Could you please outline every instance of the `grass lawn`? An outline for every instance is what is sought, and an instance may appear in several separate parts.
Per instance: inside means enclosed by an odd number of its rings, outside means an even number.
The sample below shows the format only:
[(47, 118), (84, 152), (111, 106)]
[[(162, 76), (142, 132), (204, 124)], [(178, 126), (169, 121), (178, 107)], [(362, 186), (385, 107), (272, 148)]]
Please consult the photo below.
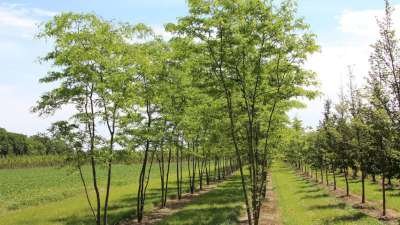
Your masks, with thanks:
[[(40, 225), (59, 224), (68, 225), (93, 224), (93, 219), (91, 216), (87, 202), (84, 195), (83, 188), (78, 174), (67, 168), (35, 168), (31, 169), (0, 169), (0, 225)], [(110, 224), (113, 224), (121, 219), (134, 214), (136, 207), (136, 201), (137, 181), (139, 173), (139, 165), (114, 165), (113, 172), (109, 212)], [(158, 204), (160, 196), (159, 194), (160, 182), (158, 165), (154, 164), (152, 169), (151, 180), (148, 189), (146, 210), (151, 210), (154, 204)], [(171, 165), (169, 191), (170, 196), (176, 194), (175, 185), (176, 179), (175, 170), (175, 166)], [(100, 184), (103, 199), (104, 201), (105, 183), (105, 176), (106, 172), (104, 168), (99, 168)], [(90, 172), (88, 167), (85, 168), (85, 176), (90, 179)], [(91, 187), (91, 180), (87, 179), (88, 185)], [(184, 185), (185, 191), (188, 185)]]
[[(371, 182), (371, 179), (365, 179), (365, 186), (366, 200), (369, 201), (382, 202), (382, 198), (381, 185), (378, 183)], [(397, 187), (390, 190), (386, 190), (387, 204), (387, 208), (396, 209), (394, 210), (400, 211), (400, 191)], [(349, 178), (349, 188), (351, 193), (361, 196), (361, 181), (359, 178), (355, 179)], [(337, 182), (337, 186), (345, 191), (345, 181), (344, 176), (338, 176)], [(380, 179), (377, 175), (377, 180), (379, 183)], [(329, 179), (332, 181), (332, 177), (330, 175)]]
[(296, 175), (294, 171), (282, 163), (277, 161), (272, 168), (272, 177), (274, 188), (277, 194), (277, 199), (282, 221), (286, 225), (340, 225), (375, 225), (382, 224), (380, 221), (363, 214), (341, 202), (341, 201), (329, 195), (326, 191), (321, 189), (315, 185)]
[(238, 224), (238, 219), (242, 211), (243, 199), (240, 176), (236, 175), (221, 184), (215, 189), (203, 195), (187, 205), (180, 211), (168, 217), (159, 223), (159, 225), (229, 225)]

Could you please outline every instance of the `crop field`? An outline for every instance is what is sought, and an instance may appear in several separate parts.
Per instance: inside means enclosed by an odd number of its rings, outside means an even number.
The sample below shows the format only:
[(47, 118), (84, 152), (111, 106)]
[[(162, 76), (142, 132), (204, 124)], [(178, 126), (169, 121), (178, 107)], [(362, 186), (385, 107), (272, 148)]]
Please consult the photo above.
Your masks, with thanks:
[[(12, 225), (16, 224), (20, 225), (31, 224), (43, 225), (52, 224), (92, 224), (92, 219), (90, 216), (90, 211), (84, 193), (83, 186), (76, 169), (68, 168), (49, 168), (9, 169), (0, 170), (0, 215), (1, 217), (0, 224), (5, 225)], [(134, 207), (136, 204), (137, 181), (139, 172), (139, 165), (114, 165), (110, 205), (110, 221), (114, 223), (134, 213)], [(158, 190), (160, 185), (158, 165), (154, 165), (151, 175), (151, 182), (149, 183), (148, 196), (149, 200), (145, 210), (150, 210), (159, 200), (160, 196)], [(174, 180), (176, 181), (174, 174), (173, 165), (171, 171), (169, 195), (176, 195)], [(99, 174), (101, 190), (104, 193), (104, 178), (106, 173), (105, 169), (99, 168)], [(84, 167), (85, 177), (90, 180), (89, 167)]]

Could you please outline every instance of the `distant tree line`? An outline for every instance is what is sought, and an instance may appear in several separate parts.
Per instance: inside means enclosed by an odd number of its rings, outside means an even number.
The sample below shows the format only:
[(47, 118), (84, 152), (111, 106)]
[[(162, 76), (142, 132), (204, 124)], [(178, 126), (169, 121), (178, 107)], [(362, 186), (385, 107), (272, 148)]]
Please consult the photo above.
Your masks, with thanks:
[(52, 137), (49, 135), (41, 133), (35, 135), (29, 136), (22, 134), (10, 132), (3, 128), (0, 128), (0, 157), (5, 158), (10, 155), (14, 156), (31, 155), (40, 155), (61, 154), (65, 154), (68, 150), (66, 144), (62, 141)]

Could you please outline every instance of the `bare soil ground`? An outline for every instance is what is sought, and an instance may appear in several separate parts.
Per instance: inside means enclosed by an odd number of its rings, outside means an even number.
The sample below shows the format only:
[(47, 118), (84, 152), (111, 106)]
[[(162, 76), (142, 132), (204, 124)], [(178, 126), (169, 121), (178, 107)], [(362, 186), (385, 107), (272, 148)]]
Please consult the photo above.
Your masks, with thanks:
[(361, 205), (361, 196), (350, 193), (350, 195), (346, 197), (346, 191), (342, 189), (337, 187), (336, 190), (333, 190), (333, 185), (331, 184), (328, 186), (319, 182), (318, 183), (312, 178), (303, 173), (298, 173), (298, 175), (311, 182), (328, 191), (332, 195), (341, 200), (345, 203), (365, 214), (383, 221), (387, 224), (392, 225), (396, 225), (400, 224), (399, 222), (400, 218), (400, 212), (392, 209), (386, 209), (386, 216), (383, 217), (382, 214), (381, 203), (369, 201)]

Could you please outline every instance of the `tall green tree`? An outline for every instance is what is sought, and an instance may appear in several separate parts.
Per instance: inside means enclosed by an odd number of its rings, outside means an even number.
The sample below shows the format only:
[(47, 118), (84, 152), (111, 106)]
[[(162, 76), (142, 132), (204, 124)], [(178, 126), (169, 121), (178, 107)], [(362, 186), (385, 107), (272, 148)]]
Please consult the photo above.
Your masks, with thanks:
[[(42, 60), (51, 64), (56, 68), (39, 80), (43, 83), (55, 83), (55, 88), (42, 95), (33, 111), (37, 112), (41, 115), (51, 114), (69, 104), (75, 108), (73, 119), (88, 136), (88, 141), (85, 145), (89, 151), (92, 174), (92, 183), (96, 198), (95, 205), (95, 218), (96, 224), (108, 224), (108, 206), (111, 184), (112, 158), (114, 147), (116, 130), (121, 112), (124, 107), (124, 97), (130, 93), (130, 77), (125, 75), (132, 69), (132, 62), (128, 62), (126, 52), (128, 41), (134, 32), (133, 27), (123, 24), (114, 24), (92, 14), (61, 13), (46, 23), (38, 36), (42, 38), (49, 39), (54, 42), (54, 47)], [(99, 149), (107, 149), (102, 153), (106, 159), (107, 177), (105, 191), (103, 200), (98, 184), (96, 154)], [(99, 132), (97, 131), (101, 124), (105, 124), (107, 132), (105, 139), (108, 144), (101, 146), (99, 140)]]
[[(304, 86), (312, 85), (314, 74), (301, 68), (306, 57), (318, 49), (315, 43), (314, 36), (307, 30), (308, 26), (300, 19), (295, 18), (296, 11), (294, 4), (290, 1), (285, 1), (278, 7), (274, 6), (272, 2), (255, 0), (249, 1), (224, 1), (189, 1), (189, 15), (180, 19), (176, 25), (170, 25), (169, 30), (173, 31), (185, 41), (190, 38), (201, 51), (203, 57), (202, 64), (204, 77), (201, 79), (207, 79), (213, 88), (211, 93), (221, 96), (225, 99), (226, 114), (230, 122), (230, 131), (241, 173), (243, 192), (249, 224), (258, 224), (259, 214), (265, 189), (268, 146), (274, 115), (278, 110), (284, 112), (294, 105), (290, 101), (293, 97), (302, 96), (313, 97), (315, 92), (304, 90)], [(243, 152), (249, 164), (249, 187), (243, 171), (244, 165)]]

